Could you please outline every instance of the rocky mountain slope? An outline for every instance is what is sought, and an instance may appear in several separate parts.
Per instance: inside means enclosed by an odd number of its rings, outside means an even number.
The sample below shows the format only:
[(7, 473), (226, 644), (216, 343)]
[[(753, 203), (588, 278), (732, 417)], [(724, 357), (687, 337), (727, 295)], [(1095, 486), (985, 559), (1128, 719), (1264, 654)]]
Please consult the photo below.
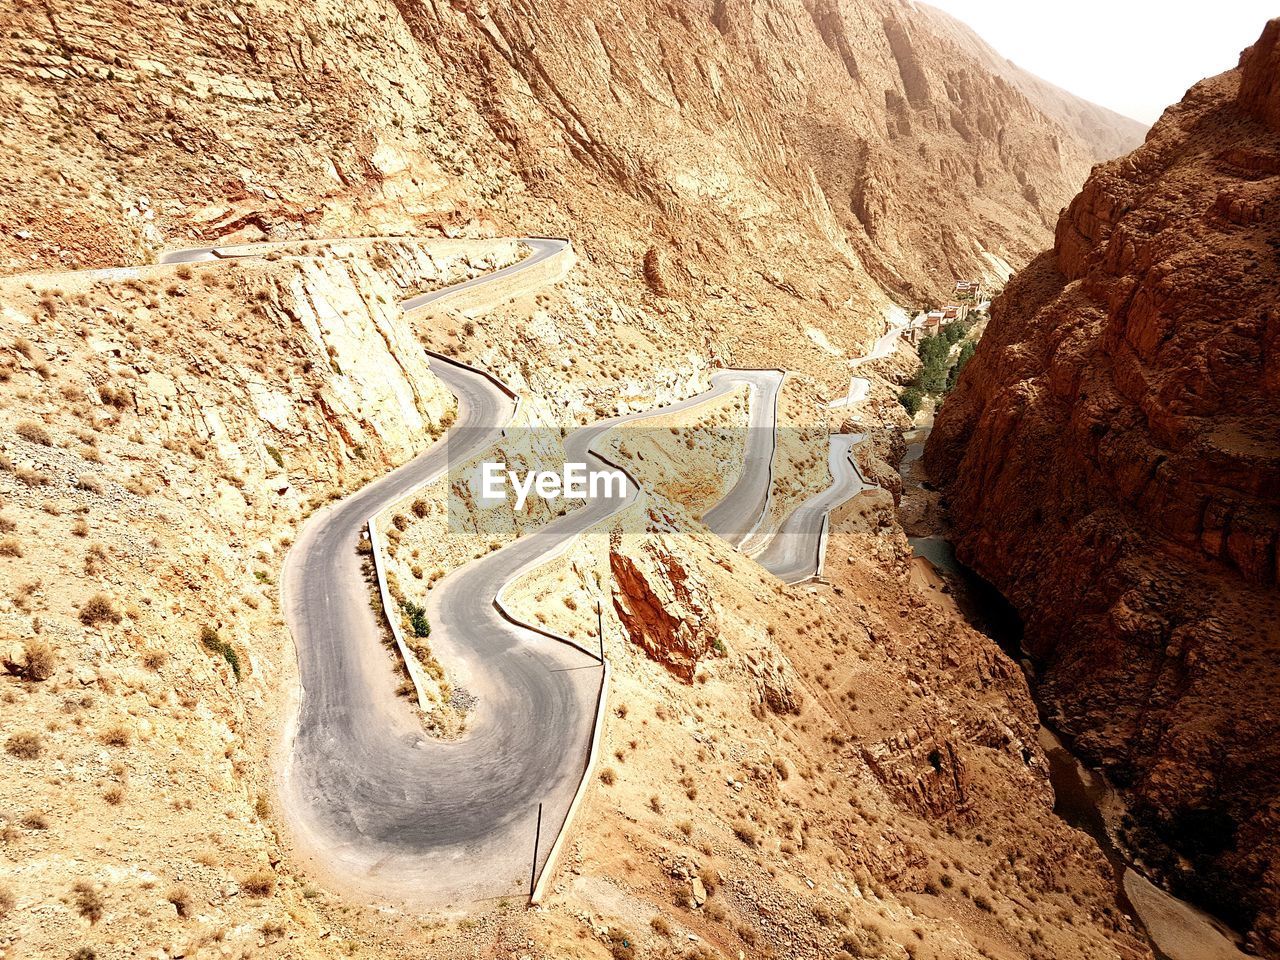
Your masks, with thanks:
[[(1098, 136), (1022, 86), (959, 29), (898, 0), (600, 4), (405, 0), (198, 0), (184, 5), (0, 1), (0, 237), (0, 532), (0, 952), (17, 956), (548, 957), (882, 956), (1147, 956), (1094, 844), (1054, 819), (1025, 682), (985, 638), (911, 592), (905, 544), (883, 492), (832, 524), (830, 585), (785, 588), (703, 531), (673, 530), (677, 509), (614, 553), (636, 600), (676, 576), (702, 585), (686, 615), (713, 618), (697, 632), (696, 665), (673, 673), (670, 637), (610, 622), (620, 697), (606, 721), (606, 760), (545, 909), (527, 912), (504, 900), (435, 914), (348, 898), (298, 855), (278, 806), (273, 762), (298, 684), (275, 578), (303, 518), (411, 456), (450, 424), (455, 408), (420, 348), (425, 345), (492, 370), (521, 394), (523, 413), (558, 429), (693, 394), (725, 363), (791, 367), (797, 433), (793, 498), (827, 454), (824, 400), (848, 385), (847, 361), (883, 331), (883, 316), (949, 290), (954, 273), (1001, 277), (1045, 245), (1055, 213), (1126, 124)], [(520, 245), (486, 237), (548, 233), (572, 236), (580, 261), (564, 282), (473, 313), (402, 317), (398, 298), (511, 261)], [(165, 246), (262, 239), (290, 241), (265, 258), (147, 267)], [(465, 556), (434, 557), (408, 520), (395, 562), (417, 590)], [(861, 425), (893, 424), (902, 415), (884, 378), (876, 376)], [(578, 569), (547, 576), (547, 619), (591, 610), (567, 605)], [(459, 239), (328, 243), (323, 237), (409, 234)], [(894, 472), (880, 456), (863, 455), (888, 484)]]
[(918, 3), (915, 8), (923, 19), (933, 18), (930, 26), (937, 32), (950, 37), (975, 62), (1016, 88), (1043, 112), (1065, 126), (1089, 148), (1095, 161), (1106, 161), (1133, 149), (1143, 138), (1147, 129), (1146, 125), (1080, 98), (1042, 79), (1001, 56), (981, 39), (971, 28), (940, 10)]
[(1280, 22), (1272, 21), (1236, 69), (1199, 83), (1161, 118), (1142, 149), (1098, 168), (1058, 223), (1055, 247), (1020, 273), (996, 302), (985, 337), (938, 418), (925, 458), (930, 475), (946, 487), (962, 557), (999, 586), (1026, 617), (1028, 647), (1044, 665), (1044, 691), (1059, 721), (1083, 753), (1102, 763), (1133, 800), (1127, 839), (1174, 881), (1251, 930), (1251, 942), (1269, 956), (1279, 955), (1280, 719), (1280, 595), (1277, 591), (1277, 539), (1280, 528), (1280, 222), (1275, 201), (1280, 170)]
[[(955, 275), (993, 275), (1022, 264), (1043, 246), (1060, 206), (1079, 188), (1093, 159), (1137, 144), (1138, 127), (1065, 95), (1043, 97), (960, 24), (900, 0), (649, 3), (609, 12), (579, 0), (477, 4), (409, 0), (195, 3), (181, 10), (106, 0), (90, 6), (54, 1), (8, 9), (0, 50), (0, 88), (9, 122), (0, 131), (0, 227), (4, 270), (141, 262), (172, 238), (260, 239), (425, 229), (573, 233), (580, 249), (619, 279), (665, 299), (707, 307), (698, 320), (744, 328), (743, 353), (765, 352), (755, 331), (763, 313), (778, 321), (799, 314), (840, 340), (875, 327), (887, 296), (921, 303)], [(796, 351), (813, 350), (793, 320)]]

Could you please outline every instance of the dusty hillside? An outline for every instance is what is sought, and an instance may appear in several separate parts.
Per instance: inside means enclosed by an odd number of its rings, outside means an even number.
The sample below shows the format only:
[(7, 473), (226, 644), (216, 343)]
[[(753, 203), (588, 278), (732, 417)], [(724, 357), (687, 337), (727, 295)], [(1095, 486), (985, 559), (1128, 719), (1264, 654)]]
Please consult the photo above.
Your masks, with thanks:
[(62, 956), (82, 947), (108, 958), (139, 942), (179, 955), (214, 943), (243, 951), (280, 938), (291, 925), (307, 926), (301, 885), (276, 880), (282, 851), (273, 823), (274, 794), (267, 764), (291, 689), (295, 655), (278, 606), (276, 577), (301, 518), (406, 458), (451, 421), (455, 400), (436, 380), (397, 305), (396, 273), (421, 289), (470, 276), (518, 257), (517, 243), (419, 245), (393, 241), (243, 261), (0, 281), (0, 584), (3, 752), (0, 765), (0, 949), (13, 956)]
[[(181, 9), (108, 0), (89, 6), (55, 2), (11, 6), (0, 42), (0, 95), (8, 122), (0, 135), (5, 270), (144, 262), (165, 239), (327, 236), (427, 228), (572, 233), (581, 251), (632, 287), (696, 306), (698, 319), (757, 331), (763, 317), (803, 334), (797, 314), (841, 340), (877, 329), (886, 291), (900, 301), (930, 298), (939, 282), (1024, 264), (1044, 244), (1056, 213), (1082, 182), (1094, 157), (1131, 145), (1132, 125), (1107, 116), (1084, 128), (1074, 120), (1080, 101), (1038, 97), (1007, 79), (1000, 60), (961, 26), (895, 1), (648, 4), (607, 12), (574, 0), (534, 4), (306, 0), (302, 3), (197, 3)], [(748, 340), (739, 351), (749, 360), (764, 348)]]
[(1026, 616), (1028, 645), (1045, 664), (1045, 692), (1080, 750), (1102, 763), (1133, 798), (1130, 842), (1197, 894), (1251, 930), (1252, 943), (1269, 955), (1278, 954), (1280, 754), (1276, 753), (1280, 598), (1277, 592), (1277, 532), (1280, 528), (1280, 307), (1275, 256), (1280, 240), (1275, 199), (1280, 166), (1280, 92), (1276, 78), (1280, 22), (1272, 21), (1236, 69), (1198, 84), (1162, 117), (1144, 148), (1098, 169), (1059, 222), (1055, 247), (1020, 274), (996, 303), (986, 336), (938, 419), (925, 460), (931, 476), (946, 484), (964, 558), (1002, 588)]
[[(450, 422), (451, 410), (394, 304), (398, 295), (505, 262), (519, 253), (513, 243), (430, 245), (387, 243), (287, 248), (264, 259), (8, 280), (3, 286), (3, 547), (3, 831), (0, 835), (0, 944), (18, 956), (132, 956), (139, 945), (171, 955), (412, 956), (617, 956), (621, 940), (647, 957), (712, 957), (750, 951), (801, 956), (1146, 956), (1115, 904), (1107, 868), (1092, 844), (1054, 819), (1027, 691), (1017, 668), (980, 636), (912, 596), (888, 493), (866, 498), (833, 527), (831, 586), (787, 589), (704, 531), (676, 527), (659, 491), (650, 524), (601, 539), (622, 606), (606, 625), (618, 683), (606, 730), (607, 756), (546, 909), (531, 913), (503, 901), (435, 915), (346, 901), (294, 855), (274, 794), (271, 762), (296, 684), (274, 579), (300, 520), (336, 495), (387, 469)], [(547, 611), (569, 612), (592, 566), (572, 556), (544, 597)], [(510, 305), (508, 312), (572, 316), (579, 293), (575, 281)], [(623, 379), (587, 403), (639, 403)], [(663, 608), (673, 576), (688, 585), (692, 604)], [(694, 627), (692, 649), (663, 629), (678, 614)], [(698, 503), (698, 485), (664, 488)], [(483, 352), (486, 335), (455, 331)], [(733, 404), (705, 412), (721, 425)], [(566, 425), (584, 402), (558, 408)], [(691, 651), (691, 670), (668, 668)], [(399, 550), (417, 550), (410, 527)]]

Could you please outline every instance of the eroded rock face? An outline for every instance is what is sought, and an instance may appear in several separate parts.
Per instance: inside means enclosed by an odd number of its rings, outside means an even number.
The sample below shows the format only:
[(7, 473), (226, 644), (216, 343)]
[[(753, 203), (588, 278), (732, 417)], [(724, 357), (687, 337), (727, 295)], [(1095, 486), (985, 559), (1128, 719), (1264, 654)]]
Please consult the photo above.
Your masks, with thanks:
[(705, 581), (679, 557), (660, 536), (651, 534), (611, 545), (610, 564), (616, 588), (613, 594), (614, 609), (632, 641), (686, 682), (692, 682), (699, 661), (715, 648), (719, 634), (719, 610)]
[(800, 683), (790, 662), (784, 655), (766, 652), (758, 656), (747, 656), (747, 667), (755, 683), (759, 703), (777, 714), (800, 714), (804, 701)]
[(997, 303), (980, 349), (940, 413), (924, 460), (932, 478), (948, 491), (960, 556), (1001, 588), (1026, 618), (1028, 649), (1044, 663), (1044, 694), (1078, 747), (1130, 791), (1137, 826), (1130, 834), (1146, 855), (1251, 932), (1256, 948), (1280, 954), (1280, 745), (1280, 599), (1277, 594), (1277, 540), (1280, 535), (1280, 292), (1275, 255), (1280, 246), (1280, 88), (1276, 85), (1280, 22), (1272, 21), (1237, 69), (1195, 85), (1134, 154), (1099, 167), (1059, 221), (1055, 247), (1018, 275)]
[(862, 747), (862, 756), (876, 777), (899, 802), (919, 816), (934, 820), (963, 815), (967, 811), (970, 787), (968, 774), (962, 754), (949, 739), (932, 731), (912, 728), (883, 741)]

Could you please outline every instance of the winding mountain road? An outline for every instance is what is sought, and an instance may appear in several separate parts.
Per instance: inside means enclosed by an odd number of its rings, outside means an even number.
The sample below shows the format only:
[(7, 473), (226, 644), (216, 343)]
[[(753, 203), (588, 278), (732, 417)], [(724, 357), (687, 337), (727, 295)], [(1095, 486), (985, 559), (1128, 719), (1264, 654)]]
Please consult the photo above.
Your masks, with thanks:
[[(281, 582), (285, 614), (295, 639), (303, 691), (282, 780), (287, 810), (303, 856), (314, 854), (316, 866), (352, 887), (439, 904), (524, 893), (532, 865), (537, 806), (543, 804), (539, 870), (569, 809), (583, 772), (599, 685), (598, 661), (582, 651), (503, 618), (493, 601), (508, 581), (574, 537), (634, 500), (639, 493), (629, 481), (624, 498), (591, 500), (513, 543), (450, 574), (431, 592), (427, 608), (435, 654), (476, 701), (466, 734), (454, 741), (428, 740), (392, 690), (380, 633), (355, 548), (369, 517), (416, 487), (495, 443), (514, 409), (511, 400), (490, 378), (463, 365), (435, 357), (432, 369), (459, 399), (459, 417), (445, 439), (409, 463), (307, 522), (287, 559)], [(712, 376), (713, 389), (669, 406), (593, 423), (565, 439), (565, 460), (607, 470), (590, 448), (602, 434), (624, 423), (692, 407), (747, 384), (753, 396), (772, 397), (782, 376), (777, 371), (721, 371)], [(758, 520), (767, 491), (752, 465), (717, 508), (727, 527), (746, 530)], [(517, 272), (558, 251), (554, 241), (527, 241), (535, 252), (519, 265), (405, 303), (412, 309), (479, 283)], [(756, 440), (762, 451), (771, 431), (764, 429)]]
[(832, 509), (868, 488), (853, 459), (852, 450), (863, 438), (863, 434), (841, 434), (830, 437), (828, 465), (833, 481), (829, 487), (805, 500), (791, 512), (761, 552), (755, 555), (756, 561), (782, 580), (792, 584), (821, 575), (829, 513)]
[(734, 485), (722, 500), (703, 515), (702, 520), (708, 528), (735, 547), (739, 547), (760, 528), (767, 519), (772, 498), (773, 459), (776, 448), (776, 417), (778, 396), (785, 375), (779, 370), (739, 371), (739, 377), (749, 384), (748, 419), (743, 464)]
[[(357, 547), (370, 517), (435, 477), (495, 444), (515, 411), (512, 397), (489, 375), (442, 357), (433, 357), (432, 370), (458, 398), (458, 418), (446, 437), (406, 464), (308, 519), (286, 559), (281, 578), (282, 606), (297, 648), (301, 693), (286, 739), (280, 788), (298, 856), (348, 889), (436, 905), (526, 893), (531, 870), (541, 871), (582, 779), (599, 689), (599, 662), (585, 651), (513, 622), (501, 614), (495, 602), (508, 582), (640, 495), (629, 479), (623, 498), (592, 500), (443, 579), (428, 599), (433, 648), (456, 682), (476, 698), (468, 731), (455, 741), (429, 739), (406, 702), (396, 696)], [(724, 371), (712, 375), (712, 389), (674, 404), (594, 423), (565, 438), (565, 460), (604, 470), (610, 466), (591, 450), (599, 436), (621, 424), (696, 406), (746, 384), (750, 392), (750, 425), (743, 469), (727, 495), (704, 517), (710, 529), (736, 545), (757, 530), (768, 513), (780, 371)], [(861, 487), (847, 451), (855, 438), (835, 438), (831, 451), (833, 486), (800, 505), (768, 543), (761, 560), (785, 578), (812, 576), (826, 511)], [(404, 301), (405, 310), (417, 309), (471, 288), (513, 276), (564, 250), (567, 241), (533, 238), (525, 260), (474, 279)], [(174, 263), (256, 255), (263, 244), (171, 251), (160, 262)], [(543, 805), (542, 836), (534, 863), (536, 810)]]

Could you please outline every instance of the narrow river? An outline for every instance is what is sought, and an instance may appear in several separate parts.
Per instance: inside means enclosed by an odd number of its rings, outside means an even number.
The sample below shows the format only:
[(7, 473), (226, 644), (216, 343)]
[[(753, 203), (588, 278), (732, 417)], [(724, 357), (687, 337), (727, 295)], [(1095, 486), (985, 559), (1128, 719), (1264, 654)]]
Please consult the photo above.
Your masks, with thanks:
[[(1140, 922), (1158, 960), (1247, 960), (1250, 956), (1239, 949), (1240, 936), (1216, 918), (1168, 893), (1148, 879), (1117, 844), (1112, 831), (1124, 810), (1123, 801), (1101, 772), (1088, 769), (1043, 720), (1037, 736), (1049, 762), (1049, 777), (1055, 793), (1054, 814), (1093, 837), (1115, 872), (1118, 908)], [(1034, 668), (1022, 647), (1022, 623), (1015, 610), (996, 588), (957, 560), (952, 543), (946, 537), (945, 519), (937, 507), (921, 507), (921, 502), (930, 500), (921, 458), (931, 425), (925, 424), (905, 434), (908, 445), (900, 467), (903, 480), (904, 523), (914, 554), (928, 561), (951, 583), (958, 608), (970, 623), (996, 641), (1026, 671), (1032, 695), (1040, 706)]]

